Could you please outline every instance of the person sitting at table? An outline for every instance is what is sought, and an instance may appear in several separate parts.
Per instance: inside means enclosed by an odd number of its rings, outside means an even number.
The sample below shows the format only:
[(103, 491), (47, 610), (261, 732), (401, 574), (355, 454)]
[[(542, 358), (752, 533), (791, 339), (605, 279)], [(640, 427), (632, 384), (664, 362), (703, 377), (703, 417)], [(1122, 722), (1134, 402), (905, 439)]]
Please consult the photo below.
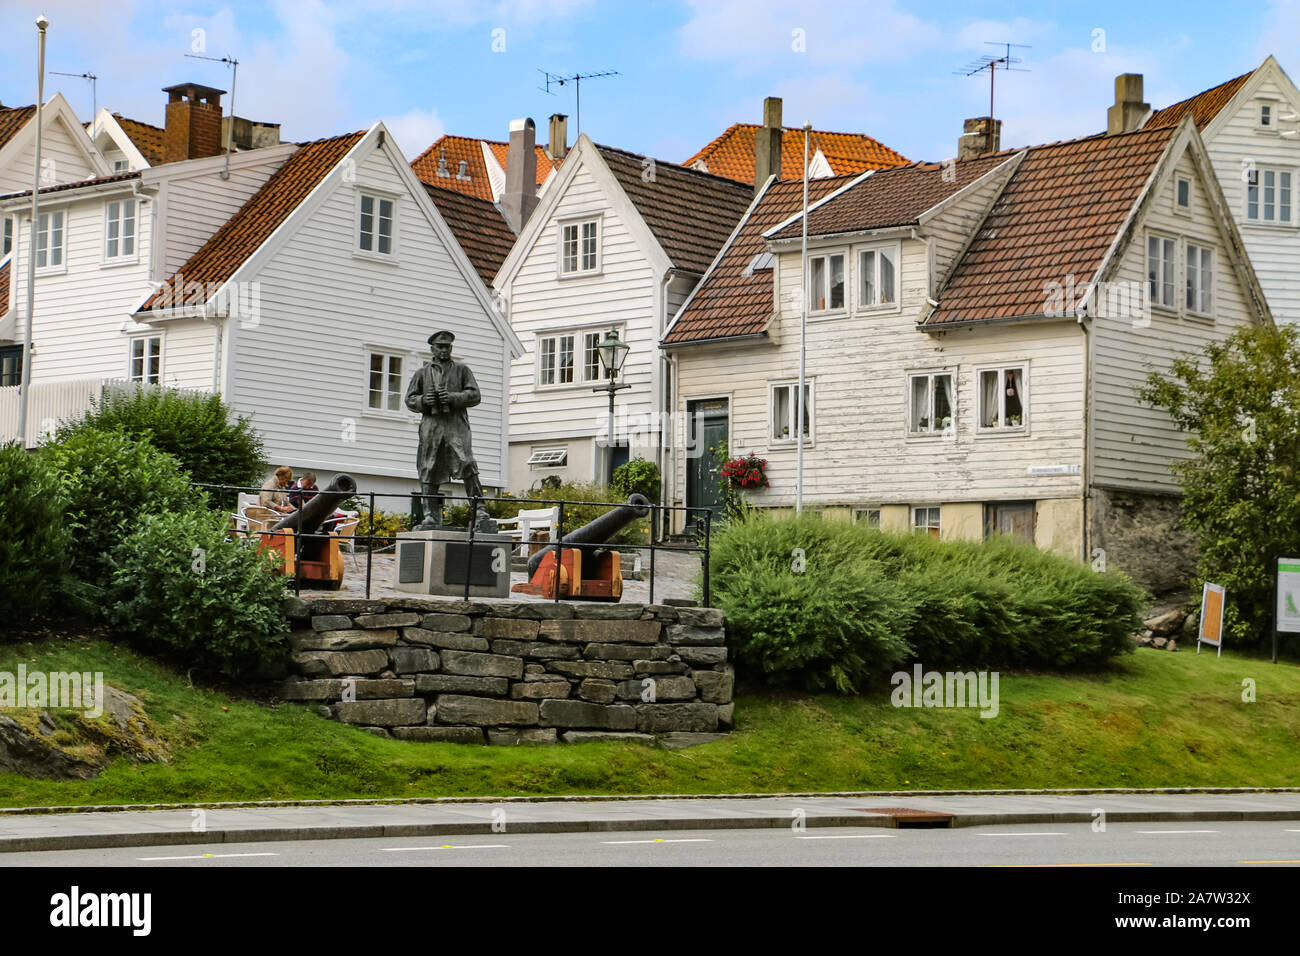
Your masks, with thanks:
[(318, 490), (315, 472), (307, 471), (292, 485), (288, 493), (289, 504), (296, 510), (301, 509), (304, 504), (313, 497)]
[(293, 480), (292, 470), (286, 466), (279, 466), (274, 472), (264, 483), (258, 500), (261, 506), (282, 514), (292, 513), (295, 509), (289, 502), (287, 493), (283, 489), (289, 488)]

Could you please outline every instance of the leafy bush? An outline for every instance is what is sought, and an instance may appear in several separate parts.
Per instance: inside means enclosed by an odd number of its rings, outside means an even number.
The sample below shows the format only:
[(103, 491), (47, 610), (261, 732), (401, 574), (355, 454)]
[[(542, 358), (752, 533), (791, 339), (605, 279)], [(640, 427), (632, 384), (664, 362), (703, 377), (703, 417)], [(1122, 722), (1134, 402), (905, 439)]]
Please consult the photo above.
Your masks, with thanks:
[(44, 447), (39, 454), (58, 479), (67, 501), (67, 525), (72, 538), (70, 551), (74, 573), (93, 583), (104, 583), (111, 567), (108, 556), (119, 541), (149, 515), (205, 507), (207, 498), (192, 488), (177, 460), (146, 442), (134, 440), (119, 432), (85, 429), (67, 434), (64, 438)]
[(31, 455), (16, 442), (0, 447), (0, 515), (4, 516), (3, 533), (0, 537), (0, 604), (10, 619), (23, 620), (45, 610), (54, 598), (67, 569), (70, 536), (64, 524), (67, 501), (58, 480), (41, 459)]
[(246, 540), (226, 540), (222, 514), (191, 511), (147, 516), (113, 548), (109, 614), (111, 623), (150, 650), (169, 651), (187, 666), (211, 668), (233, 677), (280, 657), (286, 650), (287, 622), (283, 614), (284, 578), (277, 574), (271, 561)]
[(927, 535), (886, 533), (866, 526), (820, 520), (814, 517), (776, 518), (758, 515), (732, 523), (714, 538), (710, 563), (712, 603), (727, 613), (729, 639), (738, 668), (767, 683), (810, 690), (829, 688), (850, 693), (905, 663), (918, 662), (929, 668), (969, 667), (1078, 668), (1101, 666), (1133, 648), (1130, 636), (1139, 624), (1145, 595), (1119, 572), (1093, 573), (1087, 566), (1002, 537), (983, 542), (939, 541)]
[(235, 417), (219, 395), (192, 395), (171, 390), (150, 388), (110, 394), (94, 403), (91, 411), (82, 420), (62, 426), (56, 433), (56, 440), (61, 441), (88, 430), (118, 431), (137, 439), (146, 439), (156, 448), (177, 458), (192, 480), (205, 483), (250, 486), (261, 483), (266, 468), (262, 439), (247, 417)]
[(1140, 395), (1145, 402), (1167, 411), (1186, 438), (1194, 457), (1173, 463), (1172, 469), (1182, 488), (1182, 524), (1194, 534), (1199, 550), (1196, 578), (1189, 583), (1198, 593), (1204, 580), (1226, 587), (1224, 631), (1229, 639), (1250, 645), (1272, 634), (1273, 556), (1294, 553), (1300, 546), (1300, 343), (1300, 329), (1269, 326), (1243, 328), (1222, 343), (1211, 343), (1204, 354), (1175, 361), (1167, 378), (1152, 372)]
[(660, 470), (655, 463), (640, 457), (636, 457), (616, 468), (611, 476), (610, 487), (626, 500), (627, 496), (634, 493), (641, 494), (653, 502), (658, 502), (662, 481)]
[[(567, 534), (610, 511), (612, 507), (626, 502), (627, 496), (611, 488), (593, 484), (565, 482), (558, 487), (530, 493), (525, 498), (569, 502), (591, 502), (587, 504), (565, 504), (561, 533)], [(650, 515), (630, 522), (610, 539), (608, 543), (627, 545), (647, 544), (649, 540)], [(519, 508), (528, 508), (532, 502), (521, 498)]]
[(374, 537), (373, 550), (379, 550), (392, 545), (393, 541), (381, 539), (394, 538), (397, 532), (409, 530), (411, 524), (408, 514), (387, 513), (376, 509), (374, 516), (373, 531), (370, 522), (370, 510), (362, 506), (359, 510), (359, 522), (355, 531), (355, 543), (358, 550), (369, 550), (371, 546), (364, 537), (370, 535)]

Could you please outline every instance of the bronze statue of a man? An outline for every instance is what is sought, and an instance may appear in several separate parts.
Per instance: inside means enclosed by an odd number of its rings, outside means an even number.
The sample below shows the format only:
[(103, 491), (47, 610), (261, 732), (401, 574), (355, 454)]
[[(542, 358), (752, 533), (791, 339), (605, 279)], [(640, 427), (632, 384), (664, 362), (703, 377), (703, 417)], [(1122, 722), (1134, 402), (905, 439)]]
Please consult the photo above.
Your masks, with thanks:
[(436, 332), (428, 338), (433, 356), (412, 377), (405, 395), (405, 407), (422, 414), (417, 455), (417, 468), (427, 508), (427, 515), (416, 530), (426, 530), (441, 527), (443, 499), (439, 492), (442, 482), (454, 479), (462, 479), (467, 494), (473, 502), (470, 519), (471, 525), (479, 519), (483, 492), (471, 446), (471, 434), (467, 409), (480, 403), (481, 395), (472, 371), (464, 364), (451, 358), (454, 333), (445, 330)]

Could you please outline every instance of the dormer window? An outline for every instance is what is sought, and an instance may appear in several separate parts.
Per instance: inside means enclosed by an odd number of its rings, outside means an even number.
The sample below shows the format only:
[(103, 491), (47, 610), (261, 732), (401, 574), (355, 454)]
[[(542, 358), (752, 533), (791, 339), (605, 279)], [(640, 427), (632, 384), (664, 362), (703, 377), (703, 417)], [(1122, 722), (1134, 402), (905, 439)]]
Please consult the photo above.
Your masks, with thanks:
[(394, 220), (394, 201), (389, 198), (363, 193), (360, 195), (358, 229), (358, 247), (361, 252), (388, 257), (393, 254)]

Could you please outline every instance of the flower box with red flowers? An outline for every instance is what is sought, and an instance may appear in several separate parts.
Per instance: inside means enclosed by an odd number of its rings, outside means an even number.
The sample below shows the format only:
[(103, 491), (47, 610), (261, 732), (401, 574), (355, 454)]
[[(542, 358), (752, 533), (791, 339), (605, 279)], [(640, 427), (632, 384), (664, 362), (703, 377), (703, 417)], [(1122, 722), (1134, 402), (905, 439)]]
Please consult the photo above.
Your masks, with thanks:
[(765, 471), (768, 462), (752, 454), (746, 457), (729, 460), (723, 466), (721, 475), (730, 488), (745, 490), (770, 487)]

